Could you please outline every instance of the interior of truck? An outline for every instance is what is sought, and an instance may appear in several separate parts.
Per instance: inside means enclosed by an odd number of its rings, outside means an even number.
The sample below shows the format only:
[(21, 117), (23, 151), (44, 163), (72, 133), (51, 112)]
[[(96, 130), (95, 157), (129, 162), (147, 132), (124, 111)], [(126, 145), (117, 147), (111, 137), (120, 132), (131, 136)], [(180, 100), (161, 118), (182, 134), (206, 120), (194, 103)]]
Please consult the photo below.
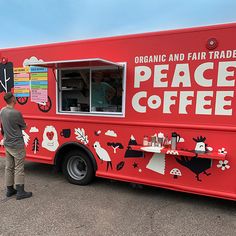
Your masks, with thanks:
[(63, 69), (59, 70), (58, 76), (59, 108), (59, 112), (78, 113), (122, 113), (123, 98), (124, 94), (123, 69), (115, 67), (107, 67), (105, 68), (82, 68)]

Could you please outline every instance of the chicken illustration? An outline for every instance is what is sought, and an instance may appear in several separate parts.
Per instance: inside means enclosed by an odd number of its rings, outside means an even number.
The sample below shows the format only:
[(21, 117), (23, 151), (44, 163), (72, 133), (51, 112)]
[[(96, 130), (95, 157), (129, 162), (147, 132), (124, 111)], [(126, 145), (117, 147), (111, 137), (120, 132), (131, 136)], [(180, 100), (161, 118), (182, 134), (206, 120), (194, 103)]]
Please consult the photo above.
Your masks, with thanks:
[(108, 171), (109, 165), (111, 169), (113, 169), (112, 166), (112, 164), (111, 159), (108, 153), (105, 149), (101, 147), (100, 143), (97, 141), (96, 141), (93, 146), (99, 159), (102, 160), (102, 164), (104, 160), (105, 161), (107, 162), (107, 166), (106, 170)]
[(212, 160), (207, 158), (198, 158), (198, 152), (202, 152), (207, 150), (204, 148), (208, 145), (203, 142), (207, 139), (205, 137), (199, 136), (201, 137), (197, 137), (197, 139), (192, 139), (197, 142), (195, 149), (196, 155), (196, 156), (189, 158), (191, 157), (184, 156), (180, 156), (180, 159), (176, 157), (176, 161), (183, 166), (184, 166), (196, 174), (196, 177), (198, 181), (202, 181), (201, 180), (199, 177), (200, 174), (203, 173), (208, 176), (212, 174), (206, 172), (212, 165)]

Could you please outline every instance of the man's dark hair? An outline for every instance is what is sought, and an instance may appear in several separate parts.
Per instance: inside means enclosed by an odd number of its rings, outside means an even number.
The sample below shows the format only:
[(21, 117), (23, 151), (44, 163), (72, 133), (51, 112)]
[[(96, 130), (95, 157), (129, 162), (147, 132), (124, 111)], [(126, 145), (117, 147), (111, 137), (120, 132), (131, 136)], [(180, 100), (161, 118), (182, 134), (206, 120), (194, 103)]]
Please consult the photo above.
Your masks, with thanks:
[(14, 96), (12, 92), (8, 92), (4, 95), (4, 99), (7, 104), (10, 104), (12, 101), (12, 99)]
[(103, 76), (104, 76), (102, 71), (94, 71), (93, 74), (94, 77), (98, 77), (103, 78)]

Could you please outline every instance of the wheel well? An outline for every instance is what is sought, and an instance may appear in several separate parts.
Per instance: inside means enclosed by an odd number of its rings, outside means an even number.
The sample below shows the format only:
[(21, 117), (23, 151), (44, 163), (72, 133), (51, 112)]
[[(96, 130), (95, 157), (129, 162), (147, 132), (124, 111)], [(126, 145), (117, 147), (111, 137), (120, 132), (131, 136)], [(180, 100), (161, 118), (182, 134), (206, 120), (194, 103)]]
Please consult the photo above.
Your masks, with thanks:
[(74, 149), (75, 150), (80, 150), (86, 153), (90, 159), (93, 165), (94, 170), (96, 173), (97, 168), (97, 164), (93, 154), (92, 153), (87, 147), (79, 143), (73, 142), (69, 142), (64, 144), (58, 149), (54, 159), (54, 165), (55, 165), (57, 170), (61, 171), (62, 169), (62, 165), (65, 157), (68, 152)]

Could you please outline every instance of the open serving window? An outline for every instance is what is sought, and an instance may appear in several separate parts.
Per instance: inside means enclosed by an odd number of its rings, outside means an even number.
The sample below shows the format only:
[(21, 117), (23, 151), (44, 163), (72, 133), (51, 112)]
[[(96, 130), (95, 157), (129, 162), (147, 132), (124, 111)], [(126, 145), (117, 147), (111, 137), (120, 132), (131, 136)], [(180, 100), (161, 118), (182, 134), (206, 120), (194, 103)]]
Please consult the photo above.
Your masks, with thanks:
[(63, 61), (41, 62), (30, 64), (32, 66), (36, 66), (45, 67), (57, 70), (58, 111), (60, 113), (86, 114), (115, 115), (124, 115), (125, 87), (124, 64), (116, 63), (101, 59), (96, 58), (94, 59), (87, 59)]

